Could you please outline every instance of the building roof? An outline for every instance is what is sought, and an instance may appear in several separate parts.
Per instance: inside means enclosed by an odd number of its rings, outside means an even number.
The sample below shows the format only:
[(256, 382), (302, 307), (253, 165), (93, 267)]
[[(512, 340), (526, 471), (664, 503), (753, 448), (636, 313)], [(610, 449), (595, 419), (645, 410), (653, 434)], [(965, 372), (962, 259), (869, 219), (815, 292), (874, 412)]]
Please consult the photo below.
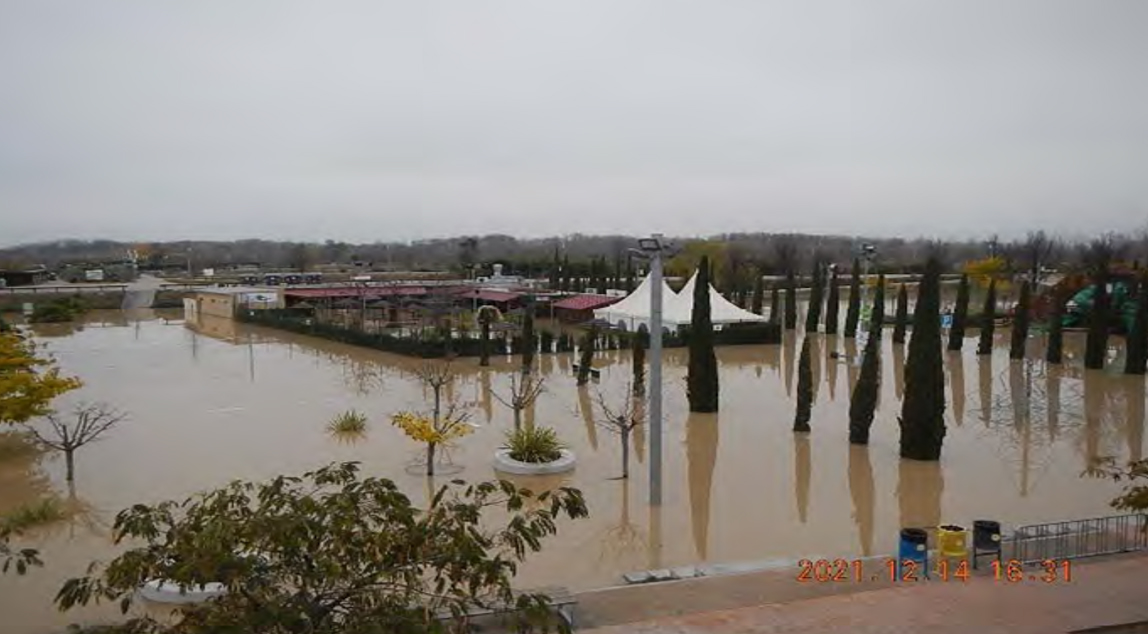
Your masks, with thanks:
[(466, 292), (457, 294), (456, 297), (465, 298), (474, 298), (484, 301), (497, 302), (501, 303), (511, 301), (522, 297), (521, 293), (506, 291), (486, 289), (473, 289)]
[(427, 294), (427, 288), (420, 286), (395, 286), (373, 287), (345, 286), (347, 287), (297, 288), (289, 288), (284, 291), (285, 296), (292, 298), (326, 298), (349, 297), (366, 297), (371, 298), (395, 296), (419, 296)]
[(584, 294), (568, 297), (560, 300), (553, 303), (553, 308), (578, 311), (599, 309), (616, 303), (623, 298), (591, 294)]
[(194, 289), (194, 292), (215, 294), (232, 295), (236, 295), (250, 293), (266, 293), (268, 292), (277, 293), (281, 290), (276, 287), (235, 286), (225, 286), (221, 287), (201, 287)]

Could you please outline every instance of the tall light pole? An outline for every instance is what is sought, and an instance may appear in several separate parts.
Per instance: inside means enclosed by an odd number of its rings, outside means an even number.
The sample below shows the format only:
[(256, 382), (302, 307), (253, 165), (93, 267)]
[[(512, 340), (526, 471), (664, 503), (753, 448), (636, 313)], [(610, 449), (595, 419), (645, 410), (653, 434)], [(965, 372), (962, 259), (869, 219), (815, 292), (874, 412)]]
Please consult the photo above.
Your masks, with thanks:
[(663, 274), (662, 255), (665, 249), (661, 234), (654, 234), (649, 238), (638, 239), (639, 249), (631, 251), (650, 261), (651, 304), (649, 325), (650, 329), (649, 381), (648, 392), (649, 403), (648, 410), (648, 424), (650, 432), (649, 458), (649, 502), (651, 506), (662, 504), (662, 342)]

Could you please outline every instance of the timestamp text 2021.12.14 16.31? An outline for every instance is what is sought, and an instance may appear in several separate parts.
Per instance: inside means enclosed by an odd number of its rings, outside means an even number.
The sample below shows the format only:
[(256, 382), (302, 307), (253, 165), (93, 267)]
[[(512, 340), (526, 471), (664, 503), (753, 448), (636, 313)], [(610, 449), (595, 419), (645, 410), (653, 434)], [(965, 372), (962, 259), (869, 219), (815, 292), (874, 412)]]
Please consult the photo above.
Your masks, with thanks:
[[(882, 560), (844, 559), (803, 559), (798, 562), (798, 572), (796, 580), (800, 582), (825, 583), (860, 582), (869, 581), (914, 582), (926, 579), (932, 580), (968, 582), (973, 576), (968, 560), (939, 559), (927, 569), (921, 561), (908, 559), (899, 561), (895, 557)], [(1018, 559), (1003, 561), (993, 559), (987, 572), (993, 580), (1006, 583), (1035, 582), (1052, 583), (1072, 581), (1071, 560), (1047, 559), (1027, 569)]]

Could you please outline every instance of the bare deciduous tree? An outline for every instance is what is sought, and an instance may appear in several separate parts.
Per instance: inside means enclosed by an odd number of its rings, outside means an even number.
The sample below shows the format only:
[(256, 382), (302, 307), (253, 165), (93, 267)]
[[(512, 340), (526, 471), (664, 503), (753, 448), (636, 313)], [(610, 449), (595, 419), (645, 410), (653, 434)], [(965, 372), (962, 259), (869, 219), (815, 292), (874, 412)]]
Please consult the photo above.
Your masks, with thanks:
[(543, 378), (531, 374), (523, 375), (520, 380), (514, 373), (510, 375), (510, 389), (508, 399), (497, 393), (492, 393), (495, 398), (513, 411), (514, 427), (515, 431), (520, 431), (522, 423), (522, 412), (529, 409), (545, 389)]
[(640, 398), (631, 398), (632, 388), (626, 391), (627, 397), (621, 407), (611, 407), (599, 390), (597, 397), (598, 404), (603, 416), (603, 420), (599, 421), (598, 425), (619, 436), (622, 449), (622, 473), (621, 478), (627, 479), (629, 475), (629, 464), (630, 442), (633, 431), (644, 423), (645, 414), (643, 406), (644, 400)]
[(46, 417), (50, 429), (43, 431), (31, 425), (27, 427), (40, 443), (49, 448), (64, 453), (66, 464), (66, 481), (74, 482), (74, 454), (77, 449), (98, 439), (113, 427), (125, 419), (126, 415), (103, 403), (81, 403), (73, 409), (71, 418), (63, 418), (54, 411)]
[(1050, 236), (1042, 230), (1028, 232), (1025, 238), (1017, 245), (1018, 257), (1031, 281), (1035, 284), (1039, 283), (1043, 270), (1052, 260), (1058, 248), (1058, 242), (1056, 238)]

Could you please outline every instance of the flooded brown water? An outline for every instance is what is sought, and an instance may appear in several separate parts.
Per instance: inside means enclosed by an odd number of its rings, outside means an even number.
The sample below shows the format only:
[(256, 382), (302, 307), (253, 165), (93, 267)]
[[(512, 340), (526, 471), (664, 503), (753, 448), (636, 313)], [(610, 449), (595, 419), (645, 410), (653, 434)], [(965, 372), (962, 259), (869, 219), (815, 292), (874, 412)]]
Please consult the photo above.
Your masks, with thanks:
[[(680, 565), (892, 553), (899, 527), (998, 519), (1008, 527), (1018, 524), (1110, 514), (1107, 502), (1118, 490), (1112, 482), (1080, 477), (1089, 461), (1101, 456), (1140, 457), (1144, 447), (1145, 379), (1080, 369), (1082, 342), (1070, 333), (1065, 344), (1068, 362), (1060, 369), (1036, 361), (1010, 362), (1007, 357), (1008, 329), (999, 329), (993, 356), (975, 357), (975, 338), (967, 341), (964, 353), (946, 356), (949, 425), (942, 462), (924, 463), (899, 460), (896, 420), (903, 383), (893, 378), (904, 357), (885, 336), (881, 403), (869, 447), (848, 445), (848, 396), (856, 375), (857, 342), (838, 336), (815, 335), (814, 375), (818, 387), (809, 436), (792, 434), (798, 337), (788, 336), (782, 345), (719, 348), (722, 411), (711, 415), (688, 414), (685, 399), (685, 350), (666, 351), (665, 504), (658, 510), (647, 507), (646, 451), (639, 445), (629, 481), (621, 481), (618, 437), (594, 424), (597, 389), (614, 403), (625, 397), (631, 370), (628, 350), (598, 353), (601, 383), (579, 390), (570, 371), (572, 354), (542, 355), (539, 362), (548, 387), (532, 414), (535, 422), (554, 426), (579, 458), (575, 472), (548, 480), (519, 480), (528, 487), (566, 483), (584, 490), (592, 516), (566, 524), (522, 570), (520, 585), (559, 584), (581, 589), (620, 584), (622, 573)], [(392, 411), (424, 407), (426, 394), (412, 374), (420, 361), (218, 319), (187, 325), (175, 313), (92, 313), (84, 324), (36, 328), (36, 332), (67, 372), (81, 376), (87, 385), (60, 402), (106, 401), (131, 414), (109, 437), (78, 452), (75, 496), (93, 510), (86, 517), (34, 532), (31, 542), (42, 550), (48, 566), (24, 577), (0, 576), (0, 621), (10, 634), (54, 632), (83, 614), (57, 614), (50, 600), (64, 579), (80, 573), (89, 561), (114, 555), (106, 530), (115, 512), (133, 503), (178, 498), (237, 479), (261, 479), (344, 460), (360, 460), (368, 473), (393, 478), (415, 500), (425, 499), (432, 484), (409, 469), (421, 450), (386, 421)], [(477, 480), (495, 477), (490, 461), (512, 419), (490, 390), (505, 392), (518, 361), (507, 357), (482, 370), (475, 359), (458, 360), (454, 397), (473, 403), (474, 421), (482, 426), (449, 453), (462, 478)], [(68, 496), (60, 459), (48, 456), (0, 463), (0, 513), (52, 491)], [(370, 430), (360, 442), (339, 442), (324, 429), (333, 414), (354, 407), (370, 415)], [(1040, 337), (1032, 338), (1032, 354), (1039, 355)]]

